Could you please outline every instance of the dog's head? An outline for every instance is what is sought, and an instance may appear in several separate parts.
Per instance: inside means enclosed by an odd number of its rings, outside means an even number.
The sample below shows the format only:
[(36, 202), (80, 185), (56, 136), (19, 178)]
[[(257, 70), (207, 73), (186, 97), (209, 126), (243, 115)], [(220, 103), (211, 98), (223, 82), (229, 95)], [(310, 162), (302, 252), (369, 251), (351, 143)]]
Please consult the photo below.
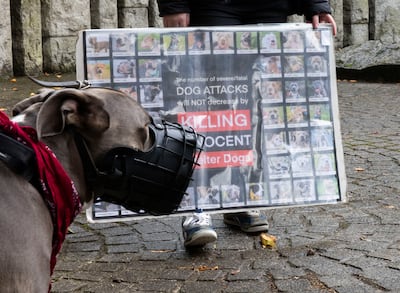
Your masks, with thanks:
[(323, 58), (321, 56), (315, 55), (317, 56), (311, 56), (310, 59), (310, 68), (315, 72), (322, 72), (324, 68)]
[(153, 102), (160, 93), (161, 91), (160, 87), (157, 83), (156, 85), (146, 85), (144, 89), (144, 94), (146, 103), (147, 102)]
[(230, 202), (238, 202), (240, 199), (240, 187), (236, 185), (227, 185), (229, 186), (224, 186), (226, 197), (226, 199)]
[(171, 35), (170, 43), (168, 49), (169, 50), (178, 50), (179, 42), (178, 35), (174, 33), (174, 34)]
[(312, 82), (312, 86), (314, 89), (314, 95), (317, 96), (326, 96), (326, 92), (324, 82), (321, 80), (315, 80)]
[(311, 161), (310, 157), (302, 154), (298, 154), (300, 155), (295, 155), (293, 158), (294, 169), (297, 171), (305, 172), (310, 170), (311, 166)]
[(297, 82), (291, 82), (289, 86), (289, 88), (290, 92), (294, 94), (295, 96), (299, 91), (299, 86)]
[(268, 73), (272, 74), (276, 74), (280, 73), (280, 66), (279, 61), (280, 63), (280, 58), (277, 56), (270, 56), (272, 57), (268, 57), (265, 64), (265, 72)]
[(274, 148), (282, 148), (284, 144), (284, 140), (282, 134), (280, 133), (274, 133), (276, 132), (268, 134), (267, 133), (267, 138), (268, 146)]
[(132, 75), (134, 72), (135, 67), (135, 63), (132, 61), (122, 61), (124, 62), (120, 62), (117, 67), (117, 72), (121, 74), (128, 75)]
[(291, 113), (290, 111), (291, 117), (289, 121), (295, 123), (299, 123), (304, 122), (307, 120), (308, 116), (307, 108), (303, 106), (293, 106), (295, 107), (291, 107)]
[(285, 40), (283, 46), (287, 49), (299, 49), (303, 48), (303, 40), (302, 40), (300, 32), (294, 31), (287, 31), (289, 32), (285, 33)]
[(90, 45), (95, 46), (97, 43), (97, 38), (95, 37), (89, 37), (89, 41), (88, 39)]
[(244, 32), (241, 36), (240, 40), (240, 44), (241, 48), (246, 49), (250, 48), (251, 46), (251, 33), (249, 32)]
[(262, 48), (269, 49), (277, 49), (278, 45), (278, 43), (276, 35), (273, 33), (267, 33), (262, 39), (261, 44), (262, 42)]
[[(144, 151), (150, 148), (153, 140), (149, 132), (150, 116), (139, 104), (130, 97), (121, 92), (115, 90), (102, 88), (90, 88), (85, 90), (68, 89), (54, 90), (47, 89), (16, 104), (13, 110), (14, 118), (18, 123), (36, 128), (39, 138), (45, 142), (55, 153), (75, 183), (83, 201), (88, 202), (92, 195), (88, 191), (82, 175), (82, 168), (75, 148), (65, 144), (65, 141), (71, 141), (69, 129), (75, 129), (85, 140), (93, 160), (97, 163), (110, 149), (122, 146)], [(129, 127), (120, 127), (124, 125), (129, 125)]]
[(301, 197), (302, 196), (306, 196), (310, 195), (310, 182), (308, 181), (300, 181), (295, 183), (295, 188)]
[(146, 35), (142, 40), (140, 44), (140, 45), (142, 49), (151, 51), (157, 49), (158, 43), (159, 43), (157, 39), (156, 39), (151, 35)]
[(332, 161), (330, 156), (326, 155), (321, 155), (318, 161), (318, 165), (317, 167), (318, 171), (329, 171), (333, 170)]
[(192, 49), (197, 50), (204, 50), (206, 46), (205, 43), (206, 35), (205, 35), (206, 33), (201, 31), (197, 31), (193, 33), (193, 42)]
[(303, 148), (308, 147), (310, 142), (310, 138), (308, 133), (307, 131), (299, 130), (291, 133), (291, 144), (295, 146), (296, 147)]
[(228, 32), (216, 32), (215, 34), (216, 38), (216, 42), (215, 49), (224, 50), (231, 48), (232, 44), (232, 33)]
[(286, 62), (286, 72), (291, 73), (298, 73), (303, 71), (304, 69), (304, 63), (302, 57), (298, 56), (287, 56), (286, 58), (285, 56)]
[(266, 118), (268, 123), (271, 124), (278, 124), (280, 120), (279, 115), (278, 109), (274, 108), (267, 111), (267, 113)]
[(261, 87), (261, 93), (264, 98), (271, 99), (277, 99), (281, 98), (281, 86), (280, 82), (275, 81), (271, 81), (265, 80), (267, 81), (262, 82)]

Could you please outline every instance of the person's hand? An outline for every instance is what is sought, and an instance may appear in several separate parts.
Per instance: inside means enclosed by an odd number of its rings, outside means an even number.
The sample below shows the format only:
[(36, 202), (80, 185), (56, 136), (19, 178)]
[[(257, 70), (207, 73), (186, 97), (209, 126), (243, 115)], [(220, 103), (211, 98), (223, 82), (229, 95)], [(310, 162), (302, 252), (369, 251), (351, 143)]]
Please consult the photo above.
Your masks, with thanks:
[(165, 15), (163, 18), (163, 23), (165, 27), (185, 27), (189, 26), (190, 16), (188, 13), (178, 13), (180, 14)]
[(312, 18), (312, 24), (313, 28), (317, 28), (320, 22), (321, 23), (328, 23), (332, 25), (333, 35), (335, 36), (337, 33), (337, 26), (335, 21), (332, 15), (330, 14), (324, 13), (322, 13), (318, 15), (314, 15)]

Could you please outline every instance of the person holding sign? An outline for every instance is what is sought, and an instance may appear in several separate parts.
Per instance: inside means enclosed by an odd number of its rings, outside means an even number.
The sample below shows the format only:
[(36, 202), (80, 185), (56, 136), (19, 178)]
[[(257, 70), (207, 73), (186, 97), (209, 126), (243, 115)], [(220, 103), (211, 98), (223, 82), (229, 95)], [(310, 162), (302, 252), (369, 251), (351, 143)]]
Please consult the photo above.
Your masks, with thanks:
[[(327, 23), (331, 24), (333, 34), (336, 35), (337, 29), (335, 21), (331, 14), (331, 8), (328, 0), (307, 0), (303, 1), (297, 0), (266, 1), (260, 0), (204, 0), (200, 1), (190, 0), (158, 0), (159, 11), (165, 27), (210, 26), (243, 25), (265, 23), (285, 23), (289, 15), (295, 14), (304, 15), (307, 22), (311, 23), (314, 28), (318, 27), (319, 23)], [(182, 224), (183, 233), (185, 241), (184, 244), (187, 247), (204, 245), (217, 239), (217, 234), (212, 227), (211, 218), (209, 214), (199, 211), (190, 217), (186, 217)], [(268, 231), (269, 225), (265, 215), (259, 211), (248, 211), (237, 213), (228, 213), (224, 214), (224, 223), (240, 228), (243, 232), (254, 233)], [(215, 50), (223, 48), (224, 44), (223, 42), (216, 47), (212, 48)], [(246, 48), (245, 35), (244, 37), (243, 48)], [(228, 47), (223, 50), (231, 49)]]

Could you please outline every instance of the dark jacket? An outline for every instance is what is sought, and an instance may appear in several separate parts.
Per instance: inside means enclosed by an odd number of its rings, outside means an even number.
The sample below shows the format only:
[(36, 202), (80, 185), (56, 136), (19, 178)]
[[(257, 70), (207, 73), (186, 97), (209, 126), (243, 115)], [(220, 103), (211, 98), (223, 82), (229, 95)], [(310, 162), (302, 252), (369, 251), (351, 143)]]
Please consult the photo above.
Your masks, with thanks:
[[(305, 15), (307, 20), (310, 20), (312, 16), (321, 13), (331, 13), (330, 5), (328, 0), (285, 0), (289, 2), (289, 6), (290, 8), (287, 15), (297, 14), (301, 15)], [(189, 2), (194, 1), (200, 1), (198, 0), (157, 0), (160, 12), (160, 16), (181, 13), (190, 13), (190, 7)], [(276, 5), (281, 5), (282, 0), (276, 1)], [(225, 1), (228, 3), (232, 0), (218, 0), (221, 1)]]

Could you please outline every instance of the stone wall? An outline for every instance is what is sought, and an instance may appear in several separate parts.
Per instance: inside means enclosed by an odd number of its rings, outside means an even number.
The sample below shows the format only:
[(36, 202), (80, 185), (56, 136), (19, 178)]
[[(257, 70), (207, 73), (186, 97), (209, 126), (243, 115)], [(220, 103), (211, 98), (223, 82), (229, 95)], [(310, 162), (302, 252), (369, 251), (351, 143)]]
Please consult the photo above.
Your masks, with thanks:
[(13, 71), (12, 54), (11, 19), (10, 18), (11, 13), (10, 10), (10, 1), (0, 0), (1, 7), (0, 14), (1, 19), (0, 24), (0, 34), (2, 37), (2, 41), (0, 44), (0, 76), (6, 76), (12, 74)]
[[(336, 65), (338, 69), (358, 71), (371, 68), (382, 68), (382, 66), (391, 66), (392, 68), (400, 65), (400, 0), (344, 0), (343, 10), (344, 14), (344, 25), (343, 29), (346, 36), (343, 41), (343, 46), (336, 51)], [(379, 75), (376, 69), (374, 74)]]
[[(0, 27), (2, 42), (0, 46), (0, 76), (6, 76), (32, 74), (45, 71), (52, 72), (66, 72), (75, 70), (75, 45), (79, 31), (90, 28), (157, 27), (162, 26), (162, 20), (158, 17), (157, 0), (83, 0), (79, 1), (61, 0), (0, 0), (2, 5)], [(338, 24), (338, 34), (335, 39), (338, 52), (339, 63), (346, 59), (342, 53), (352, 52), (353, 48), (374, 42), (381, 44), (388, 44), (393, 48), (397, 48), (400, 41), (400, 27), (398, 17), (400, 10), (400, 0), (332, 0), (331, 4), (334, 16)], [(300, 16), (291, 17), (291, 21), (303, 21)], [(399, 62), (388, 59), (384, 62)]]

